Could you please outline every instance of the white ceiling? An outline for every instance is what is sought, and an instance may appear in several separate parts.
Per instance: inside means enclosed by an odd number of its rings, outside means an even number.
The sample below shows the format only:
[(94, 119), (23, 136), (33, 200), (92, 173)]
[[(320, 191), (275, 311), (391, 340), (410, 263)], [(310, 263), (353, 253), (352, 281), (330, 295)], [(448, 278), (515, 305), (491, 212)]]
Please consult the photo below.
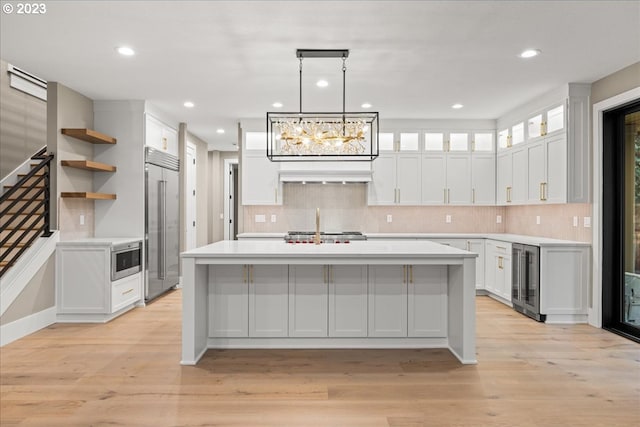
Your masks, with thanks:
[[(232, 149), (239, 118), (263, 118), (275, 100), (284, 103), (283, 111), (298, 111), (298, 64), (295, 48), (349, 48), (351, 53), (347, 63), (347, 110), (358, 111), (362, 102), (370, 102), (380, 114), (382, 125), (389, 118), (445, 118), (494, 119), (531, 98), (568, 82), (592, 82), (640, 60), (640, 1), (280, 1), (47, 1), (44, 16), (0, 13), (0, 55), (2, 59), (49, 81), (58, 81), (93, 99), (145, 99), (177, 121), (186, 122), (189, 130), (218, 150)], [(304, 62), (304, 111), (335, 111), (341, 109), (340, 61), (336, 59), (309, 59)], [(543, 50), (541, 56), (523, 61), (517, 56), (525, 47)], [(138, 55), (128, 58), (116, 54), (115, 46), (130, 45)], [(330, 87), (322, 90), (313, 85), (320, 76), (329, 79)], [(182, 105), (185, 100), (192, 100), (197, 106), (188, 110)], [(453, 103), (465, 104), (461, 110), (450, 109)], [(216, 133), (217, 127), (226, 129), (224, 136)]]

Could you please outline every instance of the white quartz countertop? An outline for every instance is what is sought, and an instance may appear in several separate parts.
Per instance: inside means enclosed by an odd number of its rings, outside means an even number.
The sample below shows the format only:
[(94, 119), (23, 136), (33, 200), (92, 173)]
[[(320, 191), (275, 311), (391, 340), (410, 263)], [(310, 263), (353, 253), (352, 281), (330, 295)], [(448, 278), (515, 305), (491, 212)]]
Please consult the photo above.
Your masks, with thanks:
[(410, 241), (356, 241), (346, 244), (324, 243), (319, 245), (309, 244), (292, 244), (281, 241), (273, 241), (238, 240), (234, 241), (222, 241), (181, 253), (182, 258), (236, 258), (240, 257), (263, 258), (299, 258), (314, 259), (342, 257), (347, 258), (460, 258), (476, 257), (477, 254), (427, 241), (414, 240)]
[[(383, 239), (392, 240), (431, 239), (488, 239), (538, 246), (591, 246), (591, 243), (523, 235), (496, 233), (374, 233), (362, 232), (371, 240)], [(263, 233), (255, 232), (253, 233), (244, 233), (237, 235), (241, 239), (283, 239), (286, 233), (282, 232), (277, 232)]]
[(123, 244), (139, 242), (143, 241), (142, 237), (102, 237), (98, 238), (86, 238), (71, 240), (57, 242), (57, 246), (85, 246), (89, 247), (94, 246), (109, 247), (118, 245)]

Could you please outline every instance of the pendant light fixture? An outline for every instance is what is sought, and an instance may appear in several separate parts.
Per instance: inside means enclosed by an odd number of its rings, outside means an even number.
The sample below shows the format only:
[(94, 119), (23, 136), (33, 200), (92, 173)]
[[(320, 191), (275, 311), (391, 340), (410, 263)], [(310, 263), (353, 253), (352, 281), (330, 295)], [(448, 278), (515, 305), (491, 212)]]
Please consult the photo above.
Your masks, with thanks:
[[(346, 60), (349, 54), (349, 49), (297, 49), (296, 55), (299, 60), (299, 113), (267, 112), (267, 157), (272, 161), (371, 161), (378, 157), (378, 112), (346, 112)], [(304, 58), (341, 58), (343, 79), (342, 112), (304, 112), (302, 105), (302, 80), (303, 62)]]

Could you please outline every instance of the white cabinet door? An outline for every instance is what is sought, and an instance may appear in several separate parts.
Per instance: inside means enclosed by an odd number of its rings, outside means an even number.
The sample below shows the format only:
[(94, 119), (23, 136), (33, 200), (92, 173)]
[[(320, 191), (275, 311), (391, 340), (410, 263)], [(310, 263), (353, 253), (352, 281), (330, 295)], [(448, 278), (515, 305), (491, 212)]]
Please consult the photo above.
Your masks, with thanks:
[(527, 202), (530, 204), (535, 204), (542, 203), (544, 199), (543, 193), (546, 180), (546, 149), (544, 140), (529, 145), (527, 146), (528, 168), (528, 181)]
[(497, 180), (496, 197), (498, 205), (505, 205), (510, 203), (510, 193), (512, 186), (512, 154), (510, 150), (497, 155)]
[(398, 194), (397, 199), (397, 203), (403, 205), (421, 205), (421, 160), (419, 154), (406, 154), (402, 153), (397, 155), (397, 160), (396, 171)]
[(512, 273), (512, 256), (510, 252), (503, 256), (502, 263), (502, 269), (504, 273), (502, 284), (502, 291), (501, 296), (505, 299), (510, 302), (511, 300)]
[(368, 334), (372, 337), (407, 337), (407, 288), (405, 270), (406, 266), (397, 265), (391, 266), (369, 266)]
[(422, 156), (422, 183), (421, 187), (422, 197), (422, 204), (427, 205), (442, 205), (446, 203), (446, 154), (427, 154)]
[(498, 263), (494, 245), (489, 242), (487, 242), (485, 246), (485, 272), (484, 279), (485, 277), (484, 286), (485, 290), (493, 293), (497, 293), (496, 288), (496, 272)]
[(328, 337), (328, 279), (327, 266), (319, 265), (291, 265), (289, 269), (289, 337)]
[(495, 154), (477, 154), (473, 153), (471, 157), (471, 176), (472, 198), (472, 203), (476, 205), (496, 205), (496, 159)]
[(367, 337), (367, 266), (334, 265), (329, 267), (329, 337)]
[(372, 174), (372, 180), (368, 185), (368, 205), (393, 205), (396, 201), (396, 158), (394, 154), (381, 154), (378, 158), (373, 161)]
[(523, 204), (526, 202), (527, 194), (527, 151), (523, 148), (516, 149), (512, 149), (512, 180), (511, 203), (514, 204)]
[(260, 154), (256, 153), (248, 153), (243, 156), (242, 171), (242, 205), (278, 205), (282, 204), (282, 186), (280, 185), (278, 171), (278, 163), (271, 162), (261, 150)]
[(105, 247), (72, 247), (58, 246), (56, 250), (56, 274), (57, 306), (58, 313), (111, 313), (110, 250)]
[(247, 267), (242, 265), (217, 265), (209, 268), (209, 337), (248, 337), (248, 298)]
[(408, 337), (447, 337), (447, 266), (408, 266)]
[(478, 258), (476, 260), (476, 289), (484, 289), (485, 283), (485, 243), (484, 239), (469, 239), (468, 242), (468, 246), (467, 250), (478, 254)]
[(546, 203), (567, 203), (567, 152), (566, 133), (560, 133), (546, 139), (546, 167), (547, 177), (544, 192)]
[(248, 270), (249, 286), (249, 337), (286, 337), (288, 333), (288, 267), (284, 265), (250, 265)]
[(467, 205), (471, 204), (471, 158), (469, 154), (455, 154), (447, 153), (446, 170), (447, 204), (460, 205)]

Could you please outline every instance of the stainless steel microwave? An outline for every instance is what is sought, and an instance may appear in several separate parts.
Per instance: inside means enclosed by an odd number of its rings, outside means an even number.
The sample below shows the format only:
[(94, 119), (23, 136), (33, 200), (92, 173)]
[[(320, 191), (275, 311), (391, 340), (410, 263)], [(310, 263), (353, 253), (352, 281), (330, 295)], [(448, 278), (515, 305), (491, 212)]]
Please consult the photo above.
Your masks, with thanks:
[(137, 273), (141, 271), (141, 250), (142, 242), (138, 241), (113, 246), (111, 252), (111, 280), (114, 281)]

